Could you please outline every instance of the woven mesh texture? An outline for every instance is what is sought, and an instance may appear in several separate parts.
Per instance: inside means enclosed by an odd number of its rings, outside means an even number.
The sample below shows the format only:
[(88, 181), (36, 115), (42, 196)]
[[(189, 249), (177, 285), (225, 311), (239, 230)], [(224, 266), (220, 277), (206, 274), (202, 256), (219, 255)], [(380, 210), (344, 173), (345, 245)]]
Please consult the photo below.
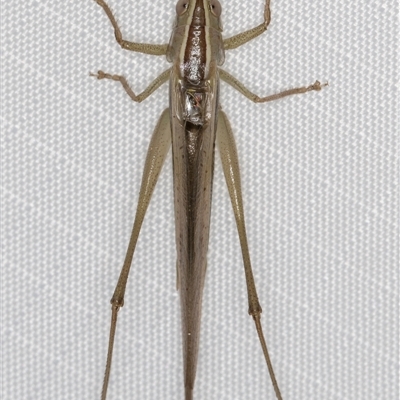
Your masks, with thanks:
[[(224, 83), (221, 87), (221, 102), (235, 133), (241, 165), (247, 228), (253, 267), (263, 311), (262, 321), (284, 400), (394, 400), (398, 398), (398, 265), (396, 167), (396, 83), (397, 5), (396, 1), (335, 0), (272, 0), (272, 22), (268, 32), (239, 49), (228, 52), (224, 68), (257, 94), (264, 95), (318, 81), (330, 81), (328, 89), (264, 104), (254, 104)], [(159, 115), (168, 104), (168, 84), (140, 104), (133, 103), (117, 83), (89, 78), (89, 72), (100, 70), (125, 75), (137, 93), (170, 65), (162, 58), (122, 51), (115, 41), (109, 20), (95, 1), (1, 1), (1, 143), (2, 149), (1, 400), (99, 399), (107, 346), (110, 314), (109, 302), (123, 261), (133, 219), (147, 146)], [(176, 290), (171, 161), (169, 154), (148, 211), (136, 251), (124, 307), (120, 313), (108, 399), (183, 399), (182, 366), (179, 304)], [(250, 400), (275, 398), (251, 318), (247, 314), (247, 298), (239, 243), (220, 161), (216, 159), (210, 244), (204, 300), (200, 355), (195, 393), (195, 400)], [(109, 1), (126, 39), (154, 43), (168, 42), (174, 14), (174, 0), (115, 0)], [(225, 38), (262, 23), (263, 0), (222, 0)]]

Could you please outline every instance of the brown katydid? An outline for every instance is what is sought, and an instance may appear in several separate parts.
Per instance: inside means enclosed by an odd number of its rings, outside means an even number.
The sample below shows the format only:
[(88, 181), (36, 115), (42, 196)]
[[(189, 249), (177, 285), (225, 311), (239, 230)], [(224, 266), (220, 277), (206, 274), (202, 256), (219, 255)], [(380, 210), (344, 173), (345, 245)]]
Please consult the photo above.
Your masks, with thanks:
[(155, 79), (142, 93), (136, 95), (123, 76), (113, 75), (99, 71), (95, 76), (99, 79), (110, 79), (120, 82), (127, 93), (135, 102), (143, 101), (169, 79), (170, 88), (169, 107), (162, 114), (152, 136), (146, 159), (134, 224), (124, 263), (111, 301), (112, 311), (108, 353), (102, 393), (102, 400), (106, 398), (111, 366), (118, 311), (124, 304), (124, 296), (131, 263), (142, 223), (168, 150), (172, 143), (177, 263), (177, 286), (180, 296), (182, 322), (185, 400), (193, 400), (193, 394), (198, 354), (202, 298), (206, 270), (210, 220), (212, 186), (214, 167), (214, 146), (218, 146), (239, 235), (243, 258), (249, 305), (249, 313), (253, 318), (277, 399), (282, 399), (265, 341), (260, 319), (262, 310), (259, 303), (251, 266), (246, 234), (237, 151), (230, 124), (219, 103), (219, 79), (223, 80), (251, 100), (258, 103), (272, 101), (289, 95), (321, 90), (322, 86), (317, 80), (313, 85), (288, 90), (265, 97), (260, 97), (252, 93), (240, 82), (221, 68), (224, 61), (224, 52), (238, 47), (263, 33), (271, 22), (270, 0), (265, 0), (264, 21), (254, 28), (226, 39), (222, 39), (221, 6), (218, 0), (178, 0), (176, 7), (176, 19), (169, 44), (158, 45), (132, 42), (124, 40), (115, 18), (106, 2), (102, 0), (95, 0), (105, 11), (114, 29), (117, 42), (124, 49), (153, 55), (166, 56), (172, 66)]

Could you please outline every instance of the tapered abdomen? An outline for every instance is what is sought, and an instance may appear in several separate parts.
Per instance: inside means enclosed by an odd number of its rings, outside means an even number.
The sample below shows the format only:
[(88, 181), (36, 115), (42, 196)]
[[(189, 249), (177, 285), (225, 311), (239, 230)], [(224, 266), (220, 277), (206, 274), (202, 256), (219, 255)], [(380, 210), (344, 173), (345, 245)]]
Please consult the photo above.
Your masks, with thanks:
[(197, 86), (188, 86), (176, 77), (172, 77), (170, 91), (176, 95), (171, 95), (170, 103), (172, 135), (175, 221), (176, 233), (178, 287), (180, 294), (182, 322), (183, 348), (185, 383), (185, 389), (187, 393), (193, 389), (198, 355), (202, 299), (207, 261), (214, 159), (215, 134), (217, 109), (216, 94), (218, 87), (211, 81), (206, 81)]

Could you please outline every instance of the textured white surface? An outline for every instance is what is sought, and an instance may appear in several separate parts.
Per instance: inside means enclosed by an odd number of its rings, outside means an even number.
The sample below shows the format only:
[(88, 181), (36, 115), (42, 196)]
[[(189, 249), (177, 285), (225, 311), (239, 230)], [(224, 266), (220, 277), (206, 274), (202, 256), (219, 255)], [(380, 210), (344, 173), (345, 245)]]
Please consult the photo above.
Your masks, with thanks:
[[(393, 400), (398, 398), (398, 314), (396, 158), (396, 77), (397, 1), (272, 0), (272, 22), (267, 33), (242, 48), (227, 53), (225, 68), (260, 96), (321, 80), (331, 85), (325, 90), (256, 106), (223, 83), (222, 104), (234, 128), (240, 156), (249, 241), (267, 339), (284, 399)], [(99, 399), (106, 353), (110, 312), (109, 303), (130, 234), (146, 149), (158, 116), (168, 103), (167, 84), (140, 105), (132, 102), (117, 83), (89, 78), (89, 71), (103, 70), (127, 76), (135, 91), (140, 91), (168, 65), (164, 58), (125, 52), (116, 44), (109, 21), (95, 1), (1, 1), (1, 124), (2, 140), (1, 399)], [(124, 308), (120, 313), (109, 399), (183, 399), (179, 309), (175, 283), (175, 263), (171, 161), (169, 155), (147, 215), (135, 256)], [(226, 188), (218, 159), (214, 187), (211, 241), (204, 304), (200, 358), (195, 393), (195, 400), (227, 399), (232, 400), (274, 399), (274, 395), (247, 306), (240, 249)], [(159, 43), (169, 41), (175, 0), (112, 0), (111, 4), (126, 39)], [(223, 0), (225, 38), (262, 22), (263, 0)]]

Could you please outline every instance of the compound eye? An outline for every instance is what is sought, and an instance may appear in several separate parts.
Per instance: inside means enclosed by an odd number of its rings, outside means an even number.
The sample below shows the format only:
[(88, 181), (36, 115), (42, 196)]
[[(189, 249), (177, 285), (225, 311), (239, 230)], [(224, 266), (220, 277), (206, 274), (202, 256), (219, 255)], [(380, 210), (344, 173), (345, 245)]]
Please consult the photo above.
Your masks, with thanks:
[(180, 16), (186, 12), (188, 8), (189, 4), (189, 0), (179, 0), (177, 4), (176, 5), (176, 12), (178, 16)]
[(222, 10), (222, 8), (218, 0), (210, 0), (210, 7), (212, 12), (216, 17), (220, 17)]

